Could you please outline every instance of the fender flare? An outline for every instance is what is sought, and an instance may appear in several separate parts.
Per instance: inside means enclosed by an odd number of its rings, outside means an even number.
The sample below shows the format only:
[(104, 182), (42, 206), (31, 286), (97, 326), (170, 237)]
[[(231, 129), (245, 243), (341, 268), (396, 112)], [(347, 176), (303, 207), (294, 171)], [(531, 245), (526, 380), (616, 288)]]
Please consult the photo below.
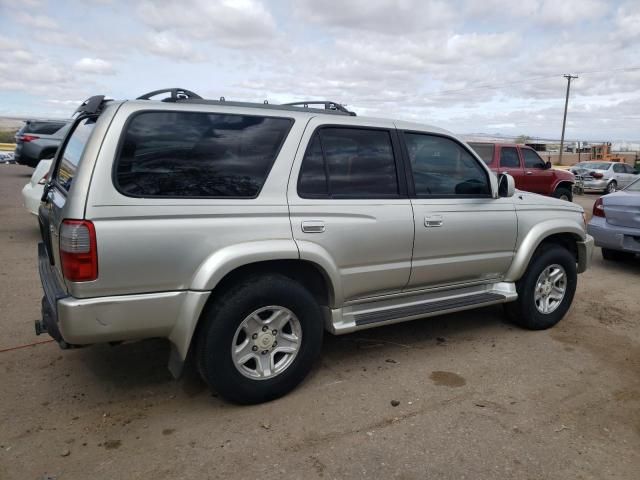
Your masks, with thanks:
[(568, 221), (565, 219), (554, 219), (541, 222), (534, 226), (520, 243), (510, 267), (505, 276), (504, 281), (510, 282), (514, 282), (520, 279), (526, 270), (538, 246), (547, 238), (556, 234), (570, 234), (580, 241), (585, 241), (586, 235), (583, 226), (579, 223), (575, 221)]

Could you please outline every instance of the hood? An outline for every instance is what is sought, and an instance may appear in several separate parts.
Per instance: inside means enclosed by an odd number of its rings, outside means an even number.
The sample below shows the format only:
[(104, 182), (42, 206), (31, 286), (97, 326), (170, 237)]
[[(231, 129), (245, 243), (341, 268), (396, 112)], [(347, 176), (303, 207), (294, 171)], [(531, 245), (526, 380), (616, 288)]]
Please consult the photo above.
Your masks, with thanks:
[(575, 181), (575, 177), (573, 173), (571, 171), (558, 169), (554, 169), (555, 176), (559, 179), (573, 182)]
[(516, 208), (536, 209), (547, 210), (560, 210), (581, 213), (585, 210), (578, 204), (571, 202), (520, 190), (517, 189), (513, 197)]

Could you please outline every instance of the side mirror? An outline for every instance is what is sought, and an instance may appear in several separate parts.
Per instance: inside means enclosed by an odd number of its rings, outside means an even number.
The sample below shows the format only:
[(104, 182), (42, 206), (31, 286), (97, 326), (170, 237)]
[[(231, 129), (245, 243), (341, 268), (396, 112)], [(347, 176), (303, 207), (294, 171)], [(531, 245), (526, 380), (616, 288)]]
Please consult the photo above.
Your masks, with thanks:
[(545, 164), (545, 169), (551, 169), (552, 167), (552, 165), (550, 161), (547, 161)]
[(501, 173), (498, 178), (498, 193), (499, 197), (512, 197), (515, 192), (515, 182), (514, 178), (510, 175), (506, 173)]

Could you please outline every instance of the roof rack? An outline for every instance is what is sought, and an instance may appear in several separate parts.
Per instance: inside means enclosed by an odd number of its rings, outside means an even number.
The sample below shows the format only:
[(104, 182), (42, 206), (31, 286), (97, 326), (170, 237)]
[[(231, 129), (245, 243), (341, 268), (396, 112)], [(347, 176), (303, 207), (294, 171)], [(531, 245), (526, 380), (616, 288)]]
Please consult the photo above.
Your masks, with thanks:
[(283, 105), (299, 107), (307, 108), (311, 105), (323, 105), (325, 110), (338, 111), (347, 114), (351, 116), (356, 116), (356, 113), (346, 109), (343, 105), (333, 101), (303, 101), (299, 102), (284, 103)]
[(162, 89), (153, 91), (145, 94), (141, 96), (137, 97), (137, 100), (149, 100), (153, 97), (159, 95), (163, 93), (170, 93), (171, 96), (163, 99), (162, 102), (176, 102), (180, 100), (191, 99), (202, 99), (202, 97), (191, 91), (183, 88), (170, 88), (166, 89)]

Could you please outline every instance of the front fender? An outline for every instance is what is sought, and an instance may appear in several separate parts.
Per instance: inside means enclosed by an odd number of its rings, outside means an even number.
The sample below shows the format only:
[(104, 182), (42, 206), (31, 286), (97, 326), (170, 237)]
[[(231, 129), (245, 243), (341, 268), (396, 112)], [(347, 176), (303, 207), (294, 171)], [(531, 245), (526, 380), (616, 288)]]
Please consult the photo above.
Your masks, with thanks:
[(526, 270), (535, 251), (545, 238), (555, 234), (572, 234), (576, 239), (576, 241), (583, 241), (587, 238), (582, 224), (577, 221), (567, 219), (553, 219), (538, 223), (530, 229), (524, 238), (520, 243), (511, 265), (503, 281), (514, 282), (520, 279)]

